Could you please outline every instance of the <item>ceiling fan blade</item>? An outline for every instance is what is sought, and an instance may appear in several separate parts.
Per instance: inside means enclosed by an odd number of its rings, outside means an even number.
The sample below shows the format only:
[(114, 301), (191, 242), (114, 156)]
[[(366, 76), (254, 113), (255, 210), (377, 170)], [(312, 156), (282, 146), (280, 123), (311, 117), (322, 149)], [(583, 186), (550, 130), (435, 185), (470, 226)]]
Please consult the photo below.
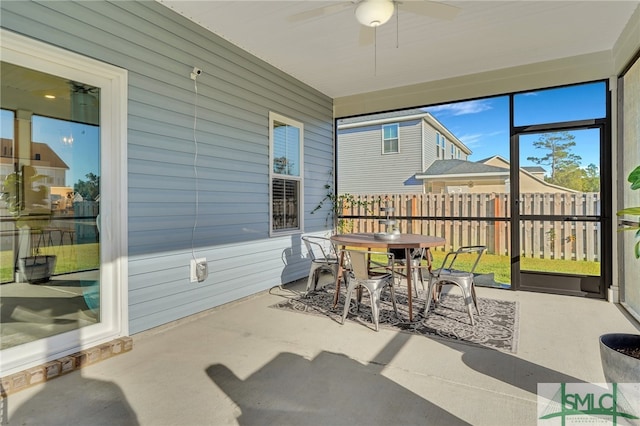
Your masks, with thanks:
[(452, 20), (457, 16), (461, 9), (458, 7), (434, 1), (426, 0), (401, 0), (399, 4), (400, 9), (420, 15), (446, 20)]
[(370, 45), (374, 43), (375, 35), (375, 28), (371, 27), (360, 25), (359, 38), (358, 42), (359, 46), (366, 46)]
[(336, 4), (329, 5), (322, 7), (304, 11), (299, 13), (294, 14), (287, 17), (287, 21), (292, 22), (298, 22), (306, 20), (320, 17), (333, 14), (341, 11), (354, 5), (351, 1), (343, 1)]

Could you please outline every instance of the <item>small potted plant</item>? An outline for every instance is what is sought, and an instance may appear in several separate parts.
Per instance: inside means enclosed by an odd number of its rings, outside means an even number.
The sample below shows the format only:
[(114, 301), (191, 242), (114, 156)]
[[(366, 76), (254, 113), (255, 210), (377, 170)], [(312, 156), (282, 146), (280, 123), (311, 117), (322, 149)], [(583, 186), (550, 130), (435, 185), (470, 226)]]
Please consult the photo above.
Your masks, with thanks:
[[(610, 333), (600, 336), (600, 350), (602, 366), (605, 378), (610, 383), (640, 383), (640, 335), (636, 334), (620, 333)], [(640, 225), (636, 224), (626, 226), (621, 230), (635, 232), (636, 240), (634, 247), (634, 254), (636, 259), (640, 259)], [(630, 174), (628, 178), (632, 190), (636, 190), (640, 189), (640, 166), (637, 166)], [(635, 216), (640, 216), (640, 206), (625, 208), (617, 212), (618, 216), (630, 215)]]
[(15, 223), (18, 230), (19, 242), (19, 248), (17, 256), (17, 263), (21, 278), (31, 283), (39, 283), (48, 281), (55, 267), (56, 255), (40, 255), (39, 244), (33, 244), (34, 240), (39, 242), (38, 234), (41, 238), (45, 228), (49, 225), (52, 213), (49, 201), (49, 189), (44, 183), (48, 177), (38, 174), (34, 167), (26, 165), (21, 170), (10, 174), (4, 180), (0, 197), (6, 204), (6, 209), (15, 219)]

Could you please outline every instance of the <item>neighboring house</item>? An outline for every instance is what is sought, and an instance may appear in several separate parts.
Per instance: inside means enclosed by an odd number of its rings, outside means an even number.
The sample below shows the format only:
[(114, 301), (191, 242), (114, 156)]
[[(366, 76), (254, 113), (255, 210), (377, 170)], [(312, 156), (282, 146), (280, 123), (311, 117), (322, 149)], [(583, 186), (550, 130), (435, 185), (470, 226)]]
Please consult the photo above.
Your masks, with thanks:
[[(47, 176), (46, 184), (50, 186), (65, 186), (66, 172), (70, 167), (52, 150), (50, 146), (44, 143), (36, 142), (31, 142), (29, 158), (31, 164), (36, 170), (39, 175)], [(14, 143), (11, 139), (2, 138), (0, 141), (0, 185), (8, 174), (14, 173), (13, 147)]]
[(422, 172), (437, 160), (466, 160), (471, 153), (470, 149), (430, 114), (420, 109), (371, 115), (338, 120), (337, 130), (337, 157), (338, 193), (362, 194), (371, 193), (410, 193), (423, 192), (423, 182), (416, 178), (416, 174)]
[[(416, 174), (416, 178), (424, 183), (426, 193), (510, 193), (510, 163), (501, 156), (497, 155), (474, 162), (458, 160), (438, 160), (434, 162), (422, 173)], [(520, 193), (577, 193), (578, 191), (548, 183), (544, 180), (545, 170), (541, 167), (521, 167), (520, 172)]]

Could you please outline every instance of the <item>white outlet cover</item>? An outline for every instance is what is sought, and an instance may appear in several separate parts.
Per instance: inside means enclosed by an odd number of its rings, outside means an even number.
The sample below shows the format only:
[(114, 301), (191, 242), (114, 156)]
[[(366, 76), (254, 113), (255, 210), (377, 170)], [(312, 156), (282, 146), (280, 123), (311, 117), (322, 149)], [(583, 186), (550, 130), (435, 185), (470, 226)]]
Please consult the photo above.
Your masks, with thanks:
[(206, 263), (206, 258), (198, 258), (196, 259), (191, 259), (190, 262), (190, 282), (198, 282), (197, 276), (196, 273), (196, 264), (202, 262)]

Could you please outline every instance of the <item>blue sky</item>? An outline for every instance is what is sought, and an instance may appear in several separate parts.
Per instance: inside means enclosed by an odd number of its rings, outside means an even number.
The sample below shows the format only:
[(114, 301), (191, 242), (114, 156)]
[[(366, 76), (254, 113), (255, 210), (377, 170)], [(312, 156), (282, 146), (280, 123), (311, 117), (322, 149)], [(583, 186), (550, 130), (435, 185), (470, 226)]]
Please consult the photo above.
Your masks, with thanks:
[[(474, 152), (469, 160), (476, 161), (495, 155), (499, 155), (509, 160), (509, 102), (508, 95), (490, 98), (460, 102), (425, 108)], [(602, 82), (519, 94), (514, 97), (514, 120), (516, 126), (523, 125), (558, 122), (604, 117), (606, 113), (606, 85)], [(582, 157), (581, 166), (585, 167), (592, 163), (599, 166), (599, 132), (595, 130), (573, 132), (576, 144), (572, 152)], [(525, 159), (528, 157), (543, 157), (545, 152), (532, 146), (533, 142), (538, 140), (538, 136), (529, 136), (521, 139), (521, 166), (530, 166), (535, 164)]]
[[(100, 176), (99, 161), (100, 145), (99, 136), (99, 127), (37, 116), (32, 116), (32, 141), (47, 143), (70, 168), (66, 174), (66, 186), (72, 187), (79, 180), (86, 180), (88, 172)], [(3, 110), (0, 114), (0, 137), (9, 139), (13, 138), (13, 113)], [(73, 143), (69, 145), (62, 142), (65, 137), (73, 137)]]
[[(507, 95), (477, 100), (459, 102), (427, 108), (437, 119), (474, 152), (469, 160), (475, 161), (495, 155), (499, 155), (511, 161), (509, 153), (509, 108)], [(517, 94), (514, 100), (515, 126), (605, 117), (606, 86), (603, 82)], [(33, 141), (48, 143), (70, 168), (67, 174), (67, 186), (72, 186), (80, 179), (84, 180), (87, 173), (99, 174), (99, 127), (40, 117), (33, 117)], [(574, 132), (576, 145), (572, 152), (582, 157), (581, 166), (585, 167), (592, 163), (599, 166), (599, 143), (597, 130)], [(525, 159), (528, 157), (542, 157), (546, 153), (531, 146), (538, 136), (528, 136), (521, 139), (521, 166), (536, 165)], [(12, 114), (5, 111), (0, 114), (0, 137), (13, 138)], [(61, 141), (68, 136), (73, 136), (73, 145), (66, 145)]]

